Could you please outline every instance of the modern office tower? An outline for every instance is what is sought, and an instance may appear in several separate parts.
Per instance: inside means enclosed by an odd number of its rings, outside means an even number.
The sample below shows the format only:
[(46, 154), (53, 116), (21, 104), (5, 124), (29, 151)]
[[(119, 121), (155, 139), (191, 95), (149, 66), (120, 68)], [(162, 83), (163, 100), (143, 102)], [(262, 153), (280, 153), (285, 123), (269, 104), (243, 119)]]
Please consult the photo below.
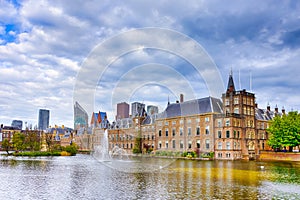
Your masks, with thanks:
[(17, 127), (18, 129), (22, 130), (23, 122), (20, 120), (13, 120), (11, 124), (12, 127)]
[(132, 117), (138, 116), (142, 116), (145, 112), (145, 104), (137, 102), (135, 102), (131, 104), (131, 113)]
[(50, 111), (45, 109), (39, 109), (38, 124), (38, 129), (41, 130), (46, 130), (49, 126)]
[(74, 129), (77, 130), (80, 128), (87, 128), (88, 126), (88, 116), (87, 112), (83, 109), (77, 101), (76, 101), (74, 105)]
[(118, 103), (117, 106), (117, 112), (116, 119), (120, 119), (129, 118), (129, 104), (125, 103), (127, 102), (121, 102), (123, 103)]
[(158, 112), (158, 107), (153, 105), (148, 105), (147, 108), (147, 113), (150, 115), (157, 114)]

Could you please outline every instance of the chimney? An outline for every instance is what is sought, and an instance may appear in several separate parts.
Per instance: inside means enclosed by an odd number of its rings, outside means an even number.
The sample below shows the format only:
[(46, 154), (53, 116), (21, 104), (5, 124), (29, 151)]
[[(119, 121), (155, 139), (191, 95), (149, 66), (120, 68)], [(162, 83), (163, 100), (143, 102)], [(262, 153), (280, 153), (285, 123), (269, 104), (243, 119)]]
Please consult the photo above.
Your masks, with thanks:
[(184, 101), (184, 95), (182, 94), (180, 94), (180, 103), (183, 103)]
[(276, 113), (278, 113), (278, 108), (276, 103), (275, 112)]
[(282, 114), (285, 114), (285, 109), (283, 105), (282, 110)]
[(270, 107), (269, 102), (267, 106), (267, 111), (270, 111)]
[(179, 103), (178, 99), (177, 101), (176, 99), (176, 103)]
[(256, 101), (255, 104), (255, 108), (258, 108), (258, 105)]

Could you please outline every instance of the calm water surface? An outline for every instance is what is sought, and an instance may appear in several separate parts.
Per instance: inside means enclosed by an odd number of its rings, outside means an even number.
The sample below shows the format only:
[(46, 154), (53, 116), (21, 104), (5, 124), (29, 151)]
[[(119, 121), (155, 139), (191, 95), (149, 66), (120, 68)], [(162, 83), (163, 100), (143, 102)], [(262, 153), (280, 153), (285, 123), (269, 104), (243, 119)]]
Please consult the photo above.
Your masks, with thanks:
[[(166, 159), (150, 158), (134, 158), (135, 162), (111, 162), (108, 164), (97, 161), (93, 156), (87, 155), (79, 155), (72, 157), (44, 157), (34, 158), (8, 157), (0, 155), (0, 199), (97, 199), (300, 199), (300, 163), (286, 162), (282, 162), (206, 161), (176, 160), (168, 165), (164, 166)], [(136, 165), (136, 163), (146, 163), (149, 168), (133, 173), (124, 170)], [(156, 169), (154, 163), (164, 167)], [(153, 170), (148, 170), (153, 166)]]

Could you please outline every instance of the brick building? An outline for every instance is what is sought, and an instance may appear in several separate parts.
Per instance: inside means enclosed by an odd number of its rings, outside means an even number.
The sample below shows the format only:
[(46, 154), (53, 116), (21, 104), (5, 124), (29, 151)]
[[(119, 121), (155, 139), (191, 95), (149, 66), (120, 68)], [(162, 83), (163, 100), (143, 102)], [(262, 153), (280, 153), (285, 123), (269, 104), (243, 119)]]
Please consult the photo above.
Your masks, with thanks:
[(151, 148), (155, 151), (161, 151), (184, 152), (195, 151), (201, 154), (214, 153), (214, 158), (231, 160), (240, 159), (254, 159), (259, 155), (261, 150), (267, 150), (271, 148), (267, 145), (268, 136), (266, 131), (269, 121), (276, 115), (281, 115), (275, 107), (275, 111), (271, 111), (269, 106), (267, 109), (260, 109), (255, 102), (255, 94), (244, 90), (235, 90), (232, 74), (230, 74), (226, 91), (222, 95), (222, 100), (214, 97), (208, 97), (186, 101), (184, 101), (182, 96), (180, 102), (172, 103), (168, 103), (167, 107), (162, 113), (151, 115), (142, 114), (133, 116), (130, 120), (130, 125), (112, 126), (108, 129), (109, 145), (110, 150), (116, 145), (131, 153), (134, 146), (135, 138), (141, 137), (141, 145), (144, 150)]

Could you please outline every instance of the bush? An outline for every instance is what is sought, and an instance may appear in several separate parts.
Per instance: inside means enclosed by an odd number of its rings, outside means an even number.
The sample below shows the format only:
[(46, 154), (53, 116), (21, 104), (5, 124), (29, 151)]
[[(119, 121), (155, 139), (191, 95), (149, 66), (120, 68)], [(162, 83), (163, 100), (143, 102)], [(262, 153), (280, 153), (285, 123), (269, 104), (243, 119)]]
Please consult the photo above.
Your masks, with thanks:
[(66, 152), (70, 153), (71, 157), (72, 156), (76, 155), (77, 151), (77, 146), (73, 144), (72, 145), (66, 146), (65, 149)]

